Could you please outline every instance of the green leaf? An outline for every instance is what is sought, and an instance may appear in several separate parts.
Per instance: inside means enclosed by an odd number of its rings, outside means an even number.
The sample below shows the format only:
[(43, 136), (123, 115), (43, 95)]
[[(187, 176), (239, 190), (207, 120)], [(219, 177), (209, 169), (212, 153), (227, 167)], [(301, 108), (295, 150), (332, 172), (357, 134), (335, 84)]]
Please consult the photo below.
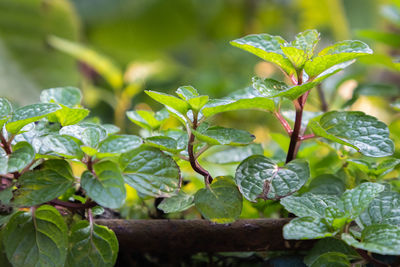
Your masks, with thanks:
[(324, 174), (316, 177), (311, 181), (308, 187), (308, 191), (315, 194), (322, 194), (335, 195), (340, 196), (344, 192), (346, 188), (344, 183), (343, 180), (331, 174)]
[(63, 108), (54, 113), (50, 118), (57, 122), (58, 122), (63, 126), (71, 125), (76, 124), (81, 121), (88, 116), (90, 112), (88, 109), (80, 108), (70, 108), (61, 104), (59, 105)]
[(254, 155), (263, 155), (264, 151), (261, 145), (262, 144), (259, 144), (253, 143), (246, 146), (234, 147), (229, 147), (226, 149), (215, 152), (214, 152), (209, 156), (205, 157), (208, 162), (212, 162), (218, 164), (222, 164), (239, 163), (248, 157)]
[(76, 158), (80, 159), (84, 156), (79, 146), (72, 137), (66, 135), (50, 134), (45, 136), (41, 140), (41, 145), (38, 153), (44, 155), (51, 154), (55, 154), (62, 157), (69, 158)]
[(233, 222), (238, 219), (241, 213), (242, 209), (242, 196), (236, 186), (230, 178), (226, 177), (218, 177), (213, 180), (209, 188), (205, 188), (198, 190), (194, 197), (195, 206), (204, 217), (209, 220), (215, 223), (219, 223), (224, 224)]
[(12, 106), (10, 102), (6, 99), (4, 98), (0, 98), (0, 128), (2, 129), (5, 122), (9, 119), (10, 115), (12, 112)]
[(331, 231), (327, 225), (323, 223), (323, 219), (319, 218), (307, 217), (303, 217), (299, 218), (296, 218), (292, 220), (287, 224), (283, 227), (283, 235), (285, 239), (293, 239), (297, 240), (308, 239), (319, 239), (327, 237), (333, 236), (337, 233)]
[(304, 65), (305, 63), (308, 59), (307, 53), (304, 51), (296, 47), (290, 46), (282, 46), (281, 49), (284, 54), (291, 62), (295, 68), (297, 70), (301, 69)]
[(113, 231), (104, 226), (95, 224), (91, 224), (87, 221), (78, 221), (72, 228), (69, 243), (68, 257), (67, 258), (66, 267), (71, 267), (80, 266), (84, 267), (88, 266), (105, 267), (113, 267), (117, 258), (119, 246), (118, 241)]
[(396, 226), (392, 225), (384, 224), (375, 224), (366, 227), (362, 232), (361, 240), (359, 242), (350, 235), (344, 232), (341, 237), (347, 244), (354, 247), (383, 255), (400, 255), (400, 228)]
[(16, 109), (13, 113), (11, 118), (6, 125), (6, 130), (12, 134), (17, 134), (24, 126), (28, 124), (39, 120), (55, 112), (61, 108), (59, 105), (52, 103), (40, 103), (38, 104), (34, 104), (26, 106)]
[(163, 93), (147, 90), (146, 89), (146, 94), (148, 95), (156, 101), (179, 112), (180, 114), (185, 115), (189, 109), (189, 104), (185, 101), (171, 95), (170, 95)]
[(62, 135), (66, 135), (71, 136), (81, 141), (86, 145), (90, 147), (94, 148), (98, 147), (99, 143), (107, 137), (107, 130), (100, 125), (92, 123), (78, 123), (80, 124), (65, 126), (58, 132)]
[(81, 184), (82, 188), (86, 191), (87, 195), (100, 205), (110, 208), (117, 208), (121, 207), (125, 200), (126, 196), (126, 190), (124, 184), (124, 180), (117, 164), (111, 161), (102, 161), (97, 163), (93, 167), (95, 172), (85, 171), (82, 175), (81, 180)]
[(103, 141), (102, 141), (99, 147), (99, 152), (96, 156), (103, 157), (109, 157), (116, 156), (122, 153), (124, 153), (134, 149), (138, 147), (142, 144), (142, 139), (139, 137), (135, 135), (112, 135), (108, 137)]
[(14, 204), (21, 206), (32, 206), (41, 204), (52, 200), (62, 195), (72, 186), (74, 179), (70, 165), (65, 160), (49, 160), (44, 163), (41, 170), (24, 173), (18, 180), (19, 187), (14, 194)]
[(394, 151), (394, 145), (392, 141), (389, 137), (389, 131), (387, 126), (383, 122), (379, 121), (374, 117), (367, 115), (362, 112), (352, 111), (345, 111), (341, 112), (335, 111), (331, 111), (320, 117), (310, 121), (309, 125), (313, 132), (317, 135), (338, 143), (352, 147), (364, 155), (372, 157), (382, 157), (392, 155)]
[(352, 190), (348, 190), (342, 195), (341, 199), (343, 202), (344, 210), (346, 214), (350, 219), (354, 219), (362, 213), (369, 205), (375, 197), (384, 190), (384, 186), (377, 183), (373, 183), (367, 182), (361, 184)]
[(30, 144), (26, 142), (19, 142), (13, 147), (13, 151), (11, 155), (9, 155), (7, 172), (10, 173), (21, 171), (33, 161), (35, 157), (35, 153), (34, 150)]
[(350, 260), (349, 260), (348, 256), (342, 253), (336, 252), (328, 252), (319, 256), (310, 267), (347, 267), (351, 266)]
[(305, 71), (310, 78), (316, 77), (320, 74), (337, 65), (349, 61), (353, 60), (361, 56), (362, 56), (374, 53), (366, 44), (360, 41), (354, 40), (348, 40), (346, 41), (340, 42), (328, 47), (327, 47), (320, 52), (317, 57), (315, 57), (311, 60), (306, 62), (304, 68)]
[(192, 133), (200, 140), (209, 144), (214, 145), (226, 145), (237, 146), (246, 145), (252, 142), (255, 138), (255, 136), (247, 132), (247, 131), (230, 128), (226, 128), (218, 126), (215, 126), (208, 128), (208, 125), (204, 124), (203, 123), (204, 127), (200, 127), (196, 130), (192, 129)]
[(288, 43), (284, 39), (279, 36), (274, 36), (267, 34), (252, 34), (239, 39), (234, 40), (229, 43), (234, 46), (238, 47), (255, 55), (267, 61), (271, 62), (275, 64), (286, 73), (290, 76), (296, 73), (296, 71), (291, 62), (283, 53), (281, 47)]
[(163, 109), (155, 113), (152, 111), (142, 110), (130, 111), (126, 112), (127, 117), (134, 123), (141, 127), (150, 131), (154, 130), (159, 128), (164, 121), (169, 117), (169, 112), (165, 109)]
[(56, 209), (51, 206), (45, 205), (36, 209), (34, 214), (20, 211), (13, 215), (3, 231), (3, 243), (7, 257), (13, 266), (52, 266), (56, 267), (63, 266), (65, 262), (67, 254), (68, 238), (68, 228), (62, 217)]
[(326, 195), (319, 195), (311, 193), (306, 193), (300, 196), (290, 196), (283, 198), (280, 202), (285, 208), (285, 209), (299, 217), (305, 217), (309, 216), (314, 217), (318, 217), (322, 218), (325, 217), (325, 209), (330, 206), (335, 206), (338, 200), (338, 198), (334, 196)]
[(161, 150), (173, 153), (177, 153), (183, 149), (177, 149), (177, 141), (174, 139), (170, 137), (164, 136), (153, 136), (145, 139), (145, 143), (150, 146), (155, 147)]
[(194, 205), (194, 196), (192, 195), (187, 194), (181, 190), (176, 196), (173, 196), (168, 198), (164, 198), (162, 202), (159, 204), (157, 208), (163, 210), (165, 213), (180, 212), (184, 211), (188, 209)]
[(357, 219), (357, 224), (361, 227), (365, 227), (374, 224), (388, 224), (400, 226), (400, 194), (396, 192), (382, 192), (377, 196)]
[(202, 110), (202, 112), (205, 117), (209, 117), (219, 113), (230, 111), (240, 110), (247, 109), (255, 109), (273, 111), (275, 107), (274, 102), (270, 99), (266, 98), (262, 95), (256, 90), (252, 87), (247, 87), (247, 88), (237, 91), (227, 97), (221, 99), (217, 99), (211, 100), (206, 104)]
[(330, 252), (336, 252), (354, 257), (359, 257), (359, 255), (353, 248), (349, 247), (346, 243), (339, 239), (329, 237), (319, 240), (307, 254), (305, 258), (304, 259), (304, 263), (308, 266), (312, 266), (312, 265), (318, 258), (320, 256)]
[(105, 78), (106, 81), (116, 90), (121, 89), (123, 85), (123, 76), (122, 72), (111, 60), (104, 56), (99, 54), (93, 50), (86, 47), (80, 44), (64, 39), (54, 36), (48, 38), (49, 44), (57, 49), (66, 53), (72, 56), (88, 65)]
[(280, 167), (269, 158), (259, 155), (255, 155), (244, 160), (237, 168), (235, 178), (237, 184), (244, 197), (251, 201), (255, 201), (257, 198), (270, 199), (278, 199), (292, 194), (300, 189), (310, 176), (308, 163), (302, 160), (294, 160), (282, 167)]
[(134, 150), (128, 152), (121, 155), (120, 160), (120, 164), (123, 170), (125, 182), (136, 189), (136, 190), (145, 195), (156, 197), (169, 197), (174, 195), (179, 186), (180, 171), (175, 161), (169, 156), (161, 152), (159, 149), (143, 145), (142, 146)]
[(72, 108), (80, 104), (82, 99), (82, 95), (79, 89), (74, 87), (57, 87), (59, 88), (54, 88), (43, 90), (40, 95), (40, 101), (43, 103), (54, 103), (61, 104), (70, 108)]
[(313, 56), (314, 50), (320, 39), (320, 35), (317, 30), (307, 30), (305, 31), (297, 34), (294, 41), (292, 41), (291, 45), (306, 52), (307, 58), (311, 58)]
[(193, 110), (198, 111), (208, 102), (209, 98), (208, 96), (200, 96), (195, 88), (194, 88), (190, 86), (182, 86), (177, 89), (176, 94), (182, 99), (189, 103), (190, 106)]

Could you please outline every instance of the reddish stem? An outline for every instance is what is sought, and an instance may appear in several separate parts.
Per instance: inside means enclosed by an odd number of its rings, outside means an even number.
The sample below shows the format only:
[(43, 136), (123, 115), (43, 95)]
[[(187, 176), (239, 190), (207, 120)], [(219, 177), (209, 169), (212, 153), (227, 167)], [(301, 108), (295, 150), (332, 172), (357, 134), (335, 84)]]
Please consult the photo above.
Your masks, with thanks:
[(309, 134), (307, 135), (299, 136), (299, 141), (303, 141), (309, 139), (311, 139), (315, 137), (315, 134)]
[(281, 115), (279, 111), (274, 111), (274, 114), (284, 128), (290, 137), (293, 131), (291, 128), (290, 124), (287, 122), (285, 118)]
[(8, 155), (12, 153), (11, 144), (11, 142), (8, 142), (5, 138), (3, 134), (4, 133), (0, 133), (0, 140), (5, 152), (8, 154)]

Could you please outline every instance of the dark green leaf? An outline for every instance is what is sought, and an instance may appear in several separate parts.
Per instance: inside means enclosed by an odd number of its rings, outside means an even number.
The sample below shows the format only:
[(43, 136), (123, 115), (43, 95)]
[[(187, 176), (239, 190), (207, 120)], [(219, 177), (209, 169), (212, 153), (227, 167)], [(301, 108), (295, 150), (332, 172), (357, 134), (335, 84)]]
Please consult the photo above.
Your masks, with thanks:
[(121, 155), (120, 159), (120, 163), (123, 169), (125, 182), (143, 194), (156, 197), (169, 197), (175, 194), (176, 189), (179, 187), (179, 183), (180, 171), (175, 161), (169, 156), (161, 152), (159, 149), (142, 145), (142, 146), (134, 150), (128, 152)]
[(142, 144), (142, 140), (140, 137), (133, 135), (112, 135), (108, 137), (103, 141), (102, 141), (99, 147), (99, 152), (96, 156), (103, 157), (109, 157), (119, 155), (119, 154), (127, 152), (134, 149), (138, 147)]
[(349, 258), (345, 254), (338, 252), (328, 252), (319, 256), (313, 263), (310, 267), (347, 267), (351, 266)]
[(145, 143), (149, 145), (160, 149), (161, 150), (173, 153), (176, 153), (182, 150), (177, 148), (177, 144), (176, 140), (170, 137), (164, 136), (153, 136), (145, 139)]
[(117, 258), (119, 246), (118, 245), (118, 241), (113, 231), (104, 226), (95, 224), (91, 224), (87, 221), (80, 221), (74, 225), (71, 230), (71, 234), (69, 242), (69, 248), (66, 267), (74, 267), (78, 266), (83, 267), (89, 266), (104, 267), (113, 267)]
[(49, 154), (55, 154), (62, 157), (69, 158), (77, 158), (79, 159), (83, 157), (83, 154), (79, 146), (74, 139), (67, 135), (49, 134), (51, 135), (47, 135), (41, 139), (41, 145), (39, 149), (39, 153), (44, 155)]
[(111, 161), (102, 161), (93, 165), (94, 173), (89, 171), (85, 171), (82, 175), (81, 180), (81, 184), (82, 188), (86, 191), (87, 195), (99, 204), (105, 207), (112, 208), (117, 208), (121, 207), (125, 200), (126, 196), (126, 190), (124, 185), (124, 181), (121, 173), (117, 164)]
[(318, 119), (312, 120), (310, 121), (309, 125), (315, 134), (335, 142), (352, 147), (367, 156), (374, 157), (380, 157), (392, 155), (394, 150), (394, 146), (392, 141), (389, 137), (389, 131), (387, 126), (383, 122), (379, 121), (374, 117), (367, 115), (362, 112), (352, 111), (345, 111), (341, 112), (335, 111), (326, 113)]
[(345, 190), (346, 189), (343, 180), (331, 174), (324, 174), (314, 178), (311, 182), (308, 187), (308, 191), (315, 194), (321, 194), (336, 195), (340, 196)]
[(10, 173), (20, 171), (24, 169), (27, 166), (33, 161), (35, 157), (35, 153), (34, 150), (30, 144), (26, 142), (19, 142), (13, 147), (13, 151), (11, 155), (9, 155), (8, 162), (8, 167), (7, 171)]
[(285, 208), (285, 209), (299, 217), (305, 217), (310, 216), (315, 218), (318, 217), (323, 218), (325, 215), (325, 209), (330, 206), (335, 206), (338, 200), (338, 198), (334, 196), (326, 195), (319, 195), (311, 193), (306, 193), (300, 196), (290, 196), (283, 198), (280, 202)]
[(257, 198), (270, 199), (278, 199), (292, 194), (301, 188), (305, 183), (309, 177), (309, 167), (307, 162), (300, 160), (294, 160), (282, 167), (280, 167), (270, 159), (260, 155), (255, 155), (244, 160), (237, 168), (235, 178), (237, 184), (244, 197), (251, 201), (255, 201)]
[(210, 156), (206, 157), (207, 161), (219, 164), (221, 164), (238, 163), (242, 161), (248, 157), (254, 155), (263, 155), (264, 152), (262, 147), (261, 144), (260, 144), (253, 143), (246, 146), (234, 147), (229, 147), (226, 149), (215, 152), (213, 152)]
[(238, 219), (241, 213), (242, 207), (242, 197), (237, 187), (230, 178), (226, 177), (218, 177), (213, 180), (209, 188), (205, 188), (201, 189), (195, 194), (194, 198), (195, 206), (205, 218), (213, 222), (218, 223), (230, 223)]
[(3, 244), (9, 261), (15, 266), (27, 267), (44, 266), (51, 266), (56, 267), (63, 266), (65, 262), (67, 254), (68, 238), (68, 228), (62, 217), (56, 209), (51, 206), (45, 205), (36, 209), (34, 214), (20, 211), (15, 214), (7, 224), (3, 231)]
[(319, 239), (327, 237), (333, 236), (337, 233), (331, 231), (327, 225), (323, 221), (321, 218), (305, 217), (297, 218), (292, 220), (287, 224), (283, 228), (283, 235), (285, 239), (298, 239), (296, 240), (305, 239)]
[(59, 88), (55, 88), (47, 89), (42, 91), (40, 97), (40, 101), (44, 103), (54, 103), (61, 104), (70, 108), (72, 108), (80, 104), (82, 99), (82, 95), (79, 89), (74, 87), (57, 87)]
[(192, 133), (200, 140), (209, 144), (214, 145), (230, 145), (235, 146), (246, 145), (252, 142), (255, 138), (255, 136), (247, 132), (247, 131), (229, 128), (225, 128), (217, 126), (209, 127), (208, 129), (206, 125), (203, 129), (198, 128), (197, 130), (192, 130)]
[(163, 199), (163, 200), (157, 208), (162, 210), (166, 213), (179, 212), (181, 212), (188, 209), (194, 205), (194, 196), (192, 195), (187, 194), (181, 190), (176, 196), (174, 196), (167, 198)]

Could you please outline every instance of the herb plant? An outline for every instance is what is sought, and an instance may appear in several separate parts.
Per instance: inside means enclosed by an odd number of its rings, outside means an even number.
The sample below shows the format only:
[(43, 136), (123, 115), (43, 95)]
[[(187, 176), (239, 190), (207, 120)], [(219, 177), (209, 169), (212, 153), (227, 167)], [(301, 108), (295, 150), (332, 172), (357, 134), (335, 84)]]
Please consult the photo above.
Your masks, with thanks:
[[(268, 78), (253, 77), (252, 85), (221, 99), (211, 99), (190, 86), (178, 87), (175, 96), (148, 90), (146, 94), (166, 107), (159, 111), (141, 110), (127, 111), (127, 117), (143, 129), (141, 136), (120, 134), (118, 127), (87, 118), (89, 111), (81, 106), (81, 92), (72, 87), (46, 89), (42, 92), (39, 103), (14, 109), (8, 100), (0, 97), (0, 124), (1, 130), (0, 169), (1, 186), (0, 197), (2, 211), (0, 217), (1, 231), (0, 262), (14, 266), (114, 266), (118, 250), (118, 241), (111, 230), (94, 222), (94, 215), (102, 212), (103, 208), (117, 209), (123, 207), (126, 197), (126, 184), (134, 188), (141, 197), (151, 197), (163, 199), (157, 207), (167, 213), (184, 211), (194, 205), (203, 217), (215, 223), (231, 223), (240, 217), (244, 198), (252, 202), (259, 199), (279, 201), (287, 211), (298, 216), (284, 227), (283, 236), (287, 239), (321, 239), (305, 258), (306, 265), (317, 266), (333, 262), (347, 266), (357, 261), (382, 264), (368, 252), (386, 255), (400, 255), (400, 196), (384, 178), (400, 161), (390, 157), (394, 152), (394, 145), (389, 136), (388, 126), (374, 117), (355, 111), (307, 112), (305, 108), (310, 91), (324, 80), (350, 65), (356, 58), (373, 53), (367, 45), (359, 41), (344, 41), (325, 48), (316, 54), (315, 49), (319, 40), (319, 33), (313, 29), (298, 34), (290, 44), (280, 37), (266, 34), (251, 35), (232, 41), (232, 44), (278, 66), (291, 84)], [(274, 157), (264, 157), (261, 147), (252, 143), (256, 137), (248, 131), (211, 125), (210, 118), (219, 113), (243, 109), (259, 109), (273, 113), (282, 125), (290, 139), (285, 162), (280, 162)], [(309, 158), (297, 158), (302, 142), (315, 140), (319, 147), (331, 147), (340, 157), (341, 166), (316, 177)], [(200, 158), (214, 146), (232, 146), (211, 156), (220, 163), (240, 162), (234, 176), (212, 176)], [(184, 178), (181, 169), (188, 165), (203, 179), (205, 185), (194, 194), (185, 193), (181, 188)], [(166, 129), (162, 127), (171, 114), (182, 126)], [(289, 107), (295, 114), (291, 127), (291, 112), (282, 112), (282, 107)], [(380, 157), (389, 157), (383, 160), (373, 160)]]

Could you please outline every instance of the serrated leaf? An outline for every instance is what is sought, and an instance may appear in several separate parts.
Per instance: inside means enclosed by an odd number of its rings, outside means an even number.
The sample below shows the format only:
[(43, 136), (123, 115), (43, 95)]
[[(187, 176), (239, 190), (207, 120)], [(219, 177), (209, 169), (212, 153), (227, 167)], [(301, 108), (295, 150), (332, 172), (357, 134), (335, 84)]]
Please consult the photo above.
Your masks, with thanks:
[(38, 104), (34, 104), (22, 107), (15, 110), (12, 114), (11, 118), (6, 125), (6, 130), (12, 134), (17, 134), (24, 126), (28, 124), (39, 120), (55, 112), (61, 108), (59, 105), (51, 103), (40, 103)]
[(146, 94), (148, 95), (156, 101), (179, 112), (180, 114), (185, 115), (189, 109), (189, 104), (183, 100), (180, 99), (171, 95), (170, 95), (163, 93), (147, 90), (146, 89)]
[(322, 73), (330, 68), (342, 63), (353, 60), (361, 56), (362, 56), (374, 53), (366, 44), (360, 41), (354, 40), (349, 40), (345, 41), (339, 42), (331, 46), (327, 47), (320, 52), (317, 57), (315, 57), (311, 60), (306, 62), (304, 68), (309, 77), (315, 77)]
[(167, 110), (163, 109), (155, 113), (152, 111), (143, 110), (129, 111), (126, 114), (129, 119), (134, 123), (141, 127), (151, 131), (160, 127), (163, 122), (168, 118), (169, 114)]
[(110, 208), (117, 208), (121, 207), (125, 200), (126, 196), (126, 190), (124, 184), (124, 180), (117, 164), (111, 161), (101, 161), (93, 165), (94, 173), (86, 170), (82, 175), (81, 180), (81, 184), (82, 188), (86, 191), (86, 194), (100, 205)]
[(361, 240), (359, 242), (350, 235), (344, 232), (341, 237), (347, 244), (354, 247), (383, 255), (400, 255), (400, 228), (396, 226), (392, 225), (384, 224), (375, 224), (366, 227), (362, 232)]
[(174, 195), (179, 186), (180, 171), (175, 161), (169, 156), (161, 152), (159, 149), (143, 145), (142, 146), (134, 150), (128, 152), (121, 155), (120, 160), (120, 164), (123, 170), (125, 182), (134, 188), (142, 194), (157, 197), (169, 197)]
[(310, 239), (319, 239), (327, 237), (334, 236), (336, 232), (332, 232), (329, 228), (323, 221), (321, 218), (305, 217), (297, 218), (292, 220), (287, 224), (283, 228), (283, 235), (285, 239), (293, 239), (297, 240)]
[(8, 164), (7, 172), (10, 173), (21, 171), (33, 161), (35, 157), (35, 153), (34, 150), (30, 144), (26, 142), (19, 142), (13, 147), (13, 151), (11, 155), (9, 155), (7, 164)]
[(319, 256), (313, 263), (310, 267), (347, 267), (351, 266), (350, 260), (349, 259), (347, 255), (342, 253), (336, 252), (328, 252)]
[(62, 157), (69, 158), (77, 158), (79, 159), (83, 157), (83, 153), (79, 146), (71, 136), (65, 135), (52, 134), (44, 136), (41, 140), (41, 145), (38, 153), (44, 155), (51, 154), (55, 154)]
[(309, 177), (309, 168), (308, 163), (302, 160), (294, 160), (282, 167), (280, 167), (269, 158), (259, 155), (255, 155), (244, 160), (237, 168), (235, 177), (236, 183), (244, 197), (251, 201), (255, 201), (257, 198), (270, 199), (278, 199), (292, 194), (301, 188), (305, 183)]
[(253, 143), (246, 146), (234, 147), (229, 147), (226, 149), (212, 153), (210, 156), (206, 157), (206, 160), (217, 164), (222, 164), (239, 163), (250, 156), (255, 155), (263, 155), (264, 151), (261, 145), (262, 144), (260, 144)]
[(10, 102), (6, 99), (4, 98), (0, 98), (0, 128), (2, 129), (5, 122), (9, 119), (10, 115), (12, 112), (12, 106)]
[(297, 34), (294, 41), (292, 41), (291, 45), (306, 52), (307, 57), (310, 58), (313, 56), (314, 50), (320, 39), (320, 37), (318, 32), (319, 31), (311, 29), (313, 30), (307, 30), (303, 32)]
[(181, 212), (188, 209), (194, 205), (194, 195), (191, 195), (187, 194), (181, 190), (176, 196), (173, 196), (168, 198), (164, 198), (162, 202), (159, 204), (157, 208), (162, 210), (163, 212), (168, 213), (177, 212)]
[(374, 224), (388, 224), (400, 226), (400, 194), (396, 192), (382, 192), (369, 204), (368, 208), (363, 211), (357, 219), (357, 224), (361, 227), (365, 227)]
[(334, 196), (328, 195), (322, 195), (310, 193), (306, 193), (300, 196), (290, 196), (283, 198), (280, 202), (285, 208), (285, 209), (299, 217), (308, 217), (306, 216), (314, 217), (318, 217), (323, 218), (325, 215), (325, 209), (330, 206), (335, 206), (338, 200), (338, 198)]
[(319, 240), (307, 254), (305, 258), (304, 259), (304, 263), (308, 266), (312, 266), (312, 265), (318, 258), (320, 256), (326, 253), (331, 252), (337, 252), (354, 257), (356, 257), (360, 255), (352, 248), (346, 244), (346, 243), (339, 239), (329, 237)]
[(56, 267), (63, 266), (67, 256), (68, 238), (68, 228), (62, 217), (56, 209), (51, 206), (45, 205), (36, 209), (34, 214), (20, 211), (13, 215), (3, 231), (3, 243), (7, 257), (14, 266), (24, 266), (28, 267), (41, 266), (51, 266)]
[(145, 139), (145, 143), (150, 146), (155, 147), (161, 150), (173, 153), (177, 153), (183, 149), (178, 149), (177, 146), (178, 146), (176, 140), (170, 137), (164, 136), (153, 136)]
[(303, 50), (296, 47), (290, 46), (282, 46), (281, 49), (284, 54), (291, 62), (295, 68), (296, 69), (298, 70), (302, 68), (307, 60), (308, 60), (308, 56), (306, 52), (306, 51)]
[(367, 182), (361, 184), (352, 190), (348, 190), (342, 195), (341, 199), (343, 203), (344, 210), (346, 214), (350, 219), (354, 219), (358, 216), (367, 208), (374, 198), (378, 196), (378, 194), (384, 191), (384, 186), (380, 184)]
[(322, 194), (335, 195), (339, 196), (344, 192), (346, 188), (344, 183), (343, 180), (331, 174), (325, 174), (316, 177), (311, 181), (308, 187), (308, 191), (315, 194)]
[(99, 148), (97, 156), (102, 157), (109, 157), (119, 155), (119, 154), (127, 152), (134, 149), (138, 147), (143, 143), (141, 138), (135, 135), (112, 135), (108, 137), (99, 145)]
[(272, 111), (274, 110), (275, 106), (274, 102), (270, 99), (266, 98), (262, 95), (256, 90), (252, 87), (247, 87), (247, 88), (237, 91), (227, 97), (220, 99), (215, 99), (211, 100), (206, 104), (202, 110), (202, 112), (205, 117), (209, 117), (219, 113), (230, 111), (240, 110), (247, 109), (254, 109)]
[(74, 179), (70, 165), (65, 160), (47, 160), (43, 165), (42, 170), (33, 171), (24, 173), (18, 180), (19, 187), (14, 194), (14, 204), (22, 206), (32, 206), (41, 204), (57, 198), (63, 194), (72, 186)]
[(285, 40), (279, 36), (274, 36), (267, 34), (252, 34), (239, 39), (234, 40), (229, 43), (234, 46), (238, 47), (255, 55), (267, 61), (274, 63), (286, 73), (290, 76), (296, 73), (296, 71), (291, 62), (287, 57), (285, 57), (281, 49), (281, 46), (287, 44)]
[(394, 145), (392, 141), (389, 137), (389, 131), (387, 126), (383, 122), (379, 121), (374, 117), (367, 115), (362, 112), (352, 111), (346, 111), (340, 112), (336, 111), (332, 111), (325, 114), (319, 118), (310, 121), (309, 125), (313, 132), (317, 135), (338, 143), (349, 146), (357, 150), (366, 156), (375, 157), (382, 157), (392, 155), (394, 151)]
[(73, 225), (69, 242), (69, 247), (66, 267), (71, 267), (80, 266), (84, 267), (88, 266), (105, 267), (113, 267), (117, 258), (119, 246), (118, 241), (113, 231), (104, 226), (95, 224), (91, 224), (87, 221), (80, 221), (74, 225)]
[(209, 220), (216, 223), (229, 223), (233, 222), (238, 219), (241, 213), (242, 207), (242, 196), (236, 186), (230, 178), (226, 177), (216, 177), (210, 185), (210, 188), (205, 188), (198, 190), (194, 197), (195, 206), (204, 217)]
[(81, 141), (86, 145), (93, 148), (97, 148), (100, 143), (103, 140), (107, 137), (107, 130), (100, 125), (92, 123), (78, 123), (80, 124), (65, 126), (59, 131), (60, 135), (67, 135), (75, 138)]
[(79, 89), (74, 87), (60, 87), (56, 88), (52, 88), (48, 89), (42, 91), (40, 95), (40, 101), (44, 103), (54, 103), (61, 104), (70, 108), (72, 108), (80, 104), (82, 99), (82, 95)]
[(196, 130), (192, 129), (192, 133), (196, 136), (196, 138), (202, 141), (212, 145), (226, 145), (237, 146), (246, 145), (252, 142), (255, 138), (255, 136), (247, 132), (247, 131), (230, 128), (226, 128), (218, 126), (215, 126), (208, 128), (208, 124), (202, 130), (200, 127)]

